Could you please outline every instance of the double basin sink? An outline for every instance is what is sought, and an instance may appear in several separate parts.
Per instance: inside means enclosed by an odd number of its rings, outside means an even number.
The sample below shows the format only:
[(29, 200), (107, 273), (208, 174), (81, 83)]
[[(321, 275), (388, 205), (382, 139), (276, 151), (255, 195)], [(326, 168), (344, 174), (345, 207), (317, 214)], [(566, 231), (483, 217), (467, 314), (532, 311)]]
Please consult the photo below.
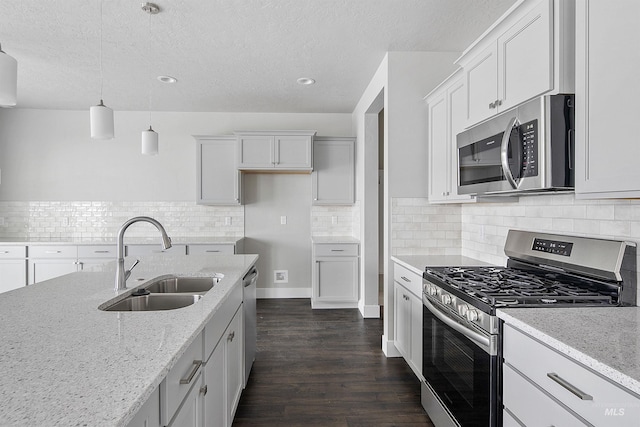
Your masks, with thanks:
[(222, 274), (216, 273), (211, 276), (203, 277), (162, 276), (153, 280), (148, 284), (137, 289), (130, 295), (125, 298), (100, 309), (106, 311), (148, 311), (171, 310), (180, 308), (192, 305), (199, 301), (204, 295), (208, 291), (224, 277)]

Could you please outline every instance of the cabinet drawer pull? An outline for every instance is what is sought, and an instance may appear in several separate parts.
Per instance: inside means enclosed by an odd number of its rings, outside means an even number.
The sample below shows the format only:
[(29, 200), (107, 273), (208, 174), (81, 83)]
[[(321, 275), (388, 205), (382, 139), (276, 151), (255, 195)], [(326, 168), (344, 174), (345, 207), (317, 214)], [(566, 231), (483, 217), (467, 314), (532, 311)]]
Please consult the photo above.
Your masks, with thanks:
[(59, 250), (48, 250), (46, 251), (45, 252), (45, 253), (50, 254), (59, 254), (63, 252)]
[(344, 249), (331, 249), (332, 252), (344, 252)]
[(489, 104), (489, 109), (493, 109), (496, 108), (495, 102), (493, 102)]
[(11, 252), (9, 251), (1, 251), (0, 253), (4, 254), (8, 254)]
[(235, 336), (235, 331), (231, 331), (233, 332), (229, 333), (227, 340), (232, 342)]
[(548, 377), (555, 382), (576, 396), (582, 400), (593, 400), (592, 396), (583, 392), (579, 389), (567, 381), (562, 378), (556, 373), (547, 373), (547, 377)]
[(99, 254), (110, 253), (110, 251), (108, 250), (95, 250), (94, 253)]
[(188, 377), (186, 378), (180, 379), (180, 384), (188, 384), (192, 381), (203, 362), (200, 360), (194, 360), (193, 363), (193, 368)]
[(405, 281), (405, 282), (409, 282), (410, 284), (411, 280), (403, 276), (401, 276), (401, 279)]
[(200, 392), (202, 395), (206, 395), (208, 391), (208, 386), (206, 385), (200, 388)]
[(206, 250), (207, 253), (218, 253), (221, 251), (219, 250)]

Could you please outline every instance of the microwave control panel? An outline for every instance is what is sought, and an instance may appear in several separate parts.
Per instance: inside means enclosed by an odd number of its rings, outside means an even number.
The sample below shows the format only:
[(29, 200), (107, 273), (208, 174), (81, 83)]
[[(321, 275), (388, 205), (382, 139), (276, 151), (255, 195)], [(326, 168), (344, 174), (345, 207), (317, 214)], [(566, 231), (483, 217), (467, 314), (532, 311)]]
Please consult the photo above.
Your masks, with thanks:
[(538, 120), (537, 119), (522, 124), (518, 127), (522, 149), (522, 177), (532, 177), (538, 175)]

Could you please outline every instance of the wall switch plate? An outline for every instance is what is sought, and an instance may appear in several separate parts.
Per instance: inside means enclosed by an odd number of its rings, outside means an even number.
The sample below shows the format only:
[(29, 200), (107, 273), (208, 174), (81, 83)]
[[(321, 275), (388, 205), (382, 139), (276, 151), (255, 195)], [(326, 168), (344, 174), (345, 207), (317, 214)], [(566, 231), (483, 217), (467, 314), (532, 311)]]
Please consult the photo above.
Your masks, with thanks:
[(67, 217), (62, 217), (61, 219), (61, 223), (63, 227), (68, 227), (69, 225), (69, 218)]
[(288, 270), (274, 270), (274, 278), (273, 283), (288, 283)]
[(332, 225), (337, 225), (338, 221), (338, 217), (336, 216), (332, 216)]
[(0, 217), (0, 226), (5, 226), (5, 219), (4, 217)]
[(282, 225), (286, 225), (287, 223), (287, 217), (285, 216), (281, 216), (280, 219), (280, 224)]
[(228, 216), (226, 217), (225, 218), (225, 225), (229, 226), (230, 225), (232, 224), (232, 217)]

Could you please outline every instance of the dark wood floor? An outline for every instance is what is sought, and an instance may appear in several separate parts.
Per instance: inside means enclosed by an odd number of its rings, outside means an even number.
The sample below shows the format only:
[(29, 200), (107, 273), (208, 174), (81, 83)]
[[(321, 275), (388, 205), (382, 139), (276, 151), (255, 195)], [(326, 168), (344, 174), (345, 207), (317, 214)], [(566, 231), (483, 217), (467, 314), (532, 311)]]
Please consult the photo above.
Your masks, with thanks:
[(386, 358), (381, 350), (382, 321), (378, 319), (362, 319), (357, 309), (341, 310), (312, 310), (309, 300), (302, 299), (258, 300), (258, 335), (257, 354), (249, 382), (241, 398), (233, 426), (426, 426), (433, 426), (420, 405), (420, 383), (402, 358)]

